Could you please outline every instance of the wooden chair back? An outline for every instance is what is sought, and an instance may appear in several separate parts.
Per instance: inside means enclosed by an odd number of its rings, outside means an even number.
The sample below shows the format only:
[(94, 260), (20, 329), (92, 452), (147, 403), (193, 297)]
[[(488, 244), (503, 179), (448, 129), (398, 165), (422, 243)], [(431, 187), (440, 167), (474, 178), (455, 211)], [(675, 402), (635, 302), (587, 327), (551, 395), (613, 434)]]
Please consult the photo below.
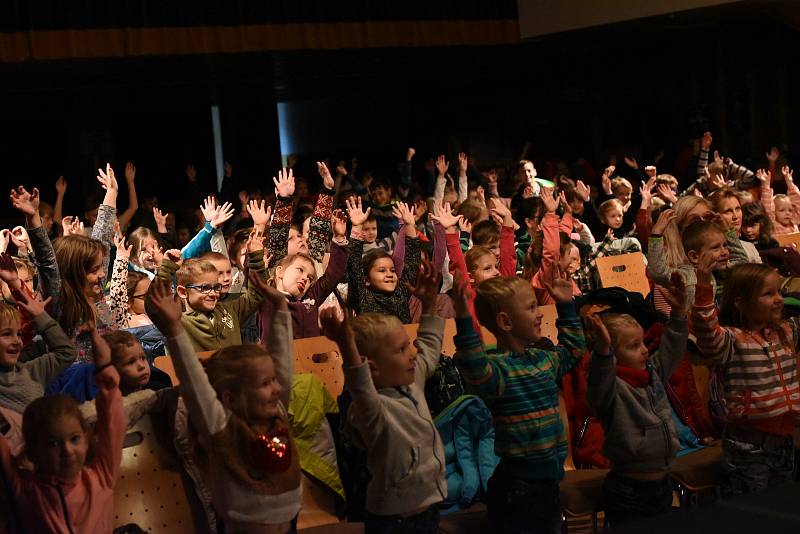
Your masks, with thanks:
[(644, 254), (640, 252), (597, 258), (596, 263), (602, 287), (620, 287), (628, 291), (641, 293), (645, 298), (650, 292), (650, 286), (647, 278)]

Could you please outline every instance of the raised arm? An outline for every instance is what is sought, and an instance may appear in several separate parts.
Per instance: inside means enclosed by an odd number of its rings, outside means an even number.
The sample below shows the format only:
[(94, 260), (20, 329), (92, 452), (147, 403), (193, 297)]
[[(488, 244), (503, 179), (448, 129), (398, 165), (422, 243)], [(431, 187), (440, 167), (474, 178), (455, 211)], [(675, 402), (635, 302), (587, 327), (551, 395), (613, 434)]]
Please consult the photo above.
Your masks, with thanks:
[(411, 288), (412, 294), (420, 300), (422, 305), (422, 316), (417, 334), (417, 338), (414, 343), (417, 349), (417, 366), (415, 374), (415, 380), (418, 386), (424, 388), (425, 381), (434, 373), (438, 364), (441, 352), (444, 329), (444, 319), (434, 315), (441, 279), (441, 274), (435, 270), (432, 264), (426, 261), (421, 264), (416, 286)]
[(697, 340), (697, 344), (703, 358), (714, 364), (725, 364), (734, 352), (734, 335), (728, 330), (720, 326), (718, 319), (718, 311), (713, 299), (713, 288), (711, 284), (714, 261), (708, 253), (702, 253), (697, 268), (697, 284), (695, 288), (695, 297), (690, 316), (690, 327)]
[(132, 245), (127, 245), (123, 236), (115, 236), (116, 257), (112, 266), (112, 274), (109, 289), (109, 297), (113, 323), (118, 328), (125, 328), (129, 325), (130, 317), (127, 286), (128, 264)]
[(335, 184), (330, 172), (324, 162), (317, 162), (318, 169), (319, 173), (323, 180), (323, 186), (318, 195), (313, 214), (310, 221), (308, 243), (309, 255), (316, 261), (321, 263), (325, 254), (329, 249), (332, 236), (331, 220), (333, 208), (333, 200), (335, 193)]
[(23, 291), (13, 291), (13, 295), (20, 310), (24, 310), (32, 319), (34, 328), (41, 334), (49, 350), (46, 354), (28, 361), (23, 364), (29, 371), (34, 380), (45, 386), (54, 378), (75, 361), (77, 355), (77, 351), (63, 330), (54, 319), (45, 312), (46, 301), (42, 302), (30, 297)]
[(129, 202), (128, 207), (123, 213), (118, 216), (121, 231), (125, 232), (132, 218), (138, 210), (138, 199), (135, 184), (136, 167), (130, 162), (126, 162), (125, 177), (128, 188), (128, 192)]
[(372, 208), (367, 208), (365, 212), (362, 208), (362, 202), (359, 196), (354, 199), (346, 199), (347, 212), (351, 222), (351, 238), (349, 242), (349, 254), (347, 264), (348, 286), (348, 301), (352, 309), (356, 311), (360, 311), (360, 305), (365, 275), (364, 277), (362, 260), (363, 250), (363, 244), (361, 228)]
[(295, 188), (294, 178), (292, 169), (283, 169), (278, 171), (278, 177), (272, 177), (275, 187), (276, 201), (272, 223), (269, 227), (269, 240), (271, 256), (268, 268), (272, 268), (280, 262), (288, 253), (288, 239), (292, 216), (292, 198)]
[(54, 207), (53, 219), (57, 224), (61, 224), (63, 217), (63, 204), (67, 187), (67, 183), (62, 174), (55, 182), (56, 196)]
[(99, 168), (97, 178), (105, 191), (104, 199), (101, 205), (99, 206), (97, 219), (92, 229), (91, 237), (98, 240), (103, 244), (104, 250), (103, 267), (105, 272), (107, 272), (116, 218), (116, 203), (118, 191), (118, 184), (110, 164), (107, 164), (105, 172)]
[(611, 412), (616, 396), (616, 384), (615, 359), (611, 344), (610, 336), (600, 317), (596, 314), (587, 316), (587, 323), (592, 332), (594, 343), (587, 379), (586, 400), (588, 405), (594, 414), (601, 420)]

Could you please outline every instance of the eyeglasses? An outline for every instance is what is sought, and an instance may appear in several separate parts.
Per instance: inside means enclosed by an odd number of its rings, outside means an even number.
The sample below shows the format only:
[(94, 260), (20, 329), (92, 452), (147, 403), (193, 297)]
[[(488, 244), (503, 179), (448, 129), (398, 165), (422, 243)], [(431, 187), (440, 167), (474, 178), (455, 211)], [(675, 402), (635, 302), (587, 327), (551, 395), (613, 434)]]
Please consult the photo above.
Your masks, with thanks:
[(201, 285), (189, 284), (185, 285), (186, 288), (196, 289), (201, 293), (205, 295), (211, 294), (212, 292), (221, 293), (222, 285), (218, 283), (215, 284), (205, 284)]

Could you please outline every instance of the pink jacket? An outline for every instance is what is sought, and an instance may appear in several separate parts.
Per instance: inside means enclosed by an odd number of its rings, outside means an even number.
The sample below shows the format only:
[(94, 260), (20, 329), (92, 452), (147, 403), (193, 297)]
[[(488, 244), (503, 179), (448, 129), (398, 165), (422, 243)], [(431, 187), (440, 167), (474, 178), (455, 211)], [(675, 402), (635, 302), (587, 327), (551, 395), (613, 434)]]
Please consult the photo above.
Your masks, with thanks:
[(777, 222), (775, 218), (775, 209), (772, 189), (767, 181), (762, 182), (761, 197), (761, 202), (766, 213), (773, 223), (774, 229), (773, 231), (774, 235), (781, 235), (795, 233), (800, 231), (798, 227), (800, 223), (800, 190), (794, 183), (788, 184), (788, 196), (792, 206), (792, 224), (788, 225), (784, 225)]
[[(560, 240), (559, 229), (570, 235), (573, 225), (572, 215), (567, 215), (559, 222), (558, 215), (548, 212), (542, 220), (541, 226), (543, 234), (541, 267), (531, 280), (531, 284), (535, 291), (538, 305), (544, 305), (555, 304), (555, 301), (543, 284), (541, 280), (551, 280), (555, 269), (560, 261)], [(582, 293), (573, 279), (573, 295), (578, 296)]]
[[(96, 443), (93, 463), (85, 465), (74, 480), (62, 480), (50, 477), (46, 478), (17, 468), (12, 458), (8, 443), (4, 437), (0, 436), (0, 461), (13, 492), (17, 511), (23, 524), (20, 532), (45, 532), (62, 534), (77, 533), (110, 533), (113, 529), (113, 490), (118, 474), (127, 422), (119, 388), (119, 376), (114, 366), (108, 366), (95, 377), (99, 391), (96, 401), (98, 417), (95, 429)], [(67, 516), (71, 526), (67, 526)]]

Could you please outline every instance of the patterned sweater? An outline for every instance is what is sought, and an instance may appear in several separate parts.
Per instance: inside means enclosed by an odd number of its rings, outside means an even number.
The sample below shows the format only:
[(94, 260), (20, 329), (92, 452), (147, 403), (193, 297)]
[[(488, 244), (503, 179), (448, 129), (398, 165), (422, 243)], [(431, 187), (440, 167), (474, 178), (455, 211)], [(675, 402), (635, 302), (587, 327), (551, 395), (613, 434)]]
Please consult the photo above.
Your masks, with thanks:
[(705, 359), (721, 368), (721, 377), (729, 423), (777, 435), (790, 435), (797, 424), (800, 413), (800, 388), (797, 371), (797, 352), (800, 347), (800, 319), (794, 317), (780, 323), (785, 341), (781, 340), (779, 331), (767, 328), (758, 333), (738, 328), (720, 326), (718, 319), (718, 312), (713, 300), (712, 286), (697, 284), (695, 292), (695, 300), (691, 315), (691, 328), (697, 338), (697, 345)]
[(560, 480), (563, 475), (563, 464), (568, 448), (567, 437), (558, 410), (559, 397), (558, 383), (577, 363), (583, 355), (585, 343), (582, 327), (573, 304), (557, 304), (558, 316), (557, 323), (559, 343), (552, 352), (528, 347), (524, 353), (508, 353), (487, 355), (473, 326), (471, 317), (456, 318), (457, 334), (454, 338), (456, 349), (455, 361), (469, 389), (485, 400), (493, 415), (496, 435), (495, 452), (506, 464), (510, 464), (518, 477), (530, 480)]

